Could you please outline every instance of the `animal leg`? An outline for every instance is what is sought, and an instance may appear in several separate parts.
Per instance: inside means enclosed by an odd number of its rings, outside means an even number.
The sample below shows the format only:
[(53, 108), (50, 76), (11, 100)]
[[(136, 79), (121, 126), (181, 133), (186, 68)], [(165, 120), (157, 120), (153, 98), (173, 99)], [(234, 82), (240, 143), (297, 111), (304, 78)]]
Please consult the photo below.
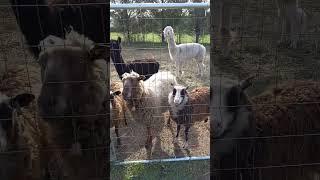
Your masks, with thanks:
[(178, 62), (176, 60), (175, 64), (176, 68), (176, 76), (179, 77), (180, 73), (179, 75), (180, 70), (179, 67), (180, 69)]
[(121, 140), (120, 142), (119, 132), (118, 125), (115, 126), (115, 131), (117, 138), (117, 145), (120, 146), (121, 146)]
[(190, 127), (190, 124), (186, 124), (185, 127), (185, 142), (183, 148), (188, 148), (188, 135)]
[(179, 73), (179, 75), (182, 75), (183, 74), (182, 70), (182, 66), (181, 61), (178, 65)]
[(167, 119), (167, 123), (166, 123), (168, 127), (170, 125), (170, 121), (171, 117), (170, 114)]
[(147, 140), (145, 146), (145, 147), (147, 151), (148, 157), (151, 157), (151, 152), (152, 148), (151, 150), (152, 143), (151, 128), (149, 127), (147, 127)]
[(177, 133), (175, 138), (174, 139), (173, 143), (178, 143), (178, 139), (179, 133), (181, 126), (180, 124), (177, 124)]

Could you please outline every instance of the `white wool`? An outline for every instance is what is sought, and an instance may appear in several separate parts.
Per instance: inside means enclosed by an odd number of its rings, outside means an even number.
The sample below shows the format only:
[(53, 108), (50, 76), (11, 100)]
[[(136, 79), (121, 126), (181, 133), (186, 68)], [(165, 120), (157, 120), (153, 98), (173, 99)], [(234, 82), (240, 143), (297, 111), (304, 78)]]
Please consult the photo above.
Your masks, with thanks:
[(202, 45), (198, 43), (187, 43), (176, 45), (176, 43), (174, 39), (174, 32), (172, 27), (171, 26), (167, 26), (163, 31), (165, 39), (168, 41), (168, 47), (169, 51), (170, 59), (176, 63), (176, 67), (177, 71), (176, 70), (176, 75), (178, 75), (181, 68), (182, 64), (184, 64), (191, 61), (192, 59), (196, 59), (198, 68), (198, 73), (202, 76), (205, 68), (204, 61), (206, 54), (206, 48)]

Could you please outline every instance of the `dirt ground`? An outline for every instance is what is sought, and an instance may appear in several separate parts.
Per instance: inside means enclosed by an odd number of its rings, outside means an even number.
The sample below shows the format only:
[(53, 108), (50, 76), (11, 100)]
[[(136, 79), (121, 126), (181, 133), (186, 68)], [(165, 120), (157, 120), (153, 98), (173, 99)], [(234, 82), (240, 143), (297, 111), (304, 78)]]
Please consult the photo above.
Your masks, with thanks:
[[(200, 122), (193, 125), (190, 130), (189, 139), (189, 149), (183, 149), (184, 127), (181, 128), (178, 146), (172, 142), (176, 132), (176, 125), (173, 121), (169, 127), (165, 126), (162, 130), (161, 135), (161, 145), (157, 144), (155, 145), (154, 154), (152, 159), (193, 156), (209, 156), (210, 152), (210, 136), (209, 123)], [(147, 158), (144, 146), (146, 135), (145, 129), (133, 120), (129, 120), (128, 126), (120, 129), (120, 136), (123, 145), (116, 150), (116, 158), (119, 160), (143, 160)], [(175, 72), (175, 64), (170, 60), (167, 48), (142, 49), (138, 49), (131, 47), (122, 47), (122, 54), (125, 61), (143, 58), (148, 58), (153, 57), (160, 63), (160, 67), (159, 71), (169, 71), (174, 74)], [(197, 70), (196, 62), (190, 62), (190, 64), (186, 64), (183, 68), (183, 76), (178, 79), (178, 83), (190, 86), (190, 90), (196, 87), (205, 86), (210, 86), (209, 68), (207, 68), (203, 78), (196, 77)], [(111, 82), (119, 82), (120, 80), (116, 72), (113, 64), (111, 64)], [(210, 59), (209, 49), (207, 46), (207, 53), (205, 61), (205, 65), (209, 67)], [(112, 131), (112, 136), (114, 143), (116, 137), (113, 128)], [(164, 121), (165, 117), (161, 120)]]

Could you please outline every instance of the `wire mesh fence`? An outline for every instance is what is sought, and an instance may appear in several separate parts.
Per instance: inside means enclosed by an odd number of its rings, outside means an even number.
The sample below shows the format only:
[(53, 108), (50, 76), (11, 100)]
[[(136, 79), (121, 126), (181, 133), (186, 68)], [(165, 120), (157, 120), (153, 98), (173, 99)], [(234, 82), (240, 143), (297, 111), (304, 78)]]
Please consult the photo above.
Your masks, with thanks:
[[(319, 9), (319, 3), (315, 1), (284, 1), (242, 0), (238, 1), (216, 0), (213, 5), (212, 25), (214, 26), (212, 34), (213, 50), (211, 54), (213, 71), (211, 69), (211, 86), (214, 92), (211, 106), (213, 114), (212, 139), (213, 148), (211, 152), (214, 160), (213, 174), (217, 175), (216, 179), (241, 179), (264, 179), (319, 179), (319, 159), (315, 153), (318, 149), (319, 133), (318, 118), (314, 118), (319, 115), (319, 102), (317, 96), (319, 81), (318, 61), (319, 57), (318, 40), (319, 33), (317, 29), (319, 25), (318, 17)], [(240, 82), (240, 89), (235, 88)], [(248, 96), (243, 96), (245, 91)], [(249, 77), (255, 77), (245, 81)]]
[(106, 43), (109, 36), (106, 27), (108, 2), (93, 3), (80, 1), (24, 1), (0, 1), (1, 20), (0, 33), (1, 52), (0, 57), (0, 110), (1, 128), (0, 178), (5, 179), (104, 179), (108, 176), (108, 159), (107, 142), (109, 131), (107, 123), (109, 119), (109, 109), (102, 106), (109, 84), (109, 71), (106, 60), (109, 50)]
[[(209, 115), (209, 89), (210, 31), (209, 10), (202, 8), (193, 8), (191, 3), (189, 8), (133, 9), (129, 8), (117, 9), (111, 9), (111, 62), (111, 90), (121, 89), (122, 93), (120, 97), (127, 100), (129, 109), (126, 118), (128, 125), (122, 124), (118, 129), (119, 137), (113, 129), (111, 131), (114, 147), (110, 154), (115, 163), (111, 170), (111, 177), (125, 177), (150, 179), (160, 176), (169, 179), (191, 179), (204, 177), (208, 178), (209, 168), (209, 151), (210, 147), (209, 124), (206, 120)], [(182, 123), (178, 140), (174, 142), (177, 131), (177, 122), (172, 117), (169, 125), (167, 124), (170, 106), (168, 96), (175, 91), (170, 82), (174, 83), (173, 76), (179, 85), (188, 86), (189, 102), (193, 103), (194, 111), (184, 113), (183, 116), (192, 116), (192, 122)], [(151, 133), (154, 139), (150, 156), (145, 146), (148, 135), (148, 127), (152, 128)], [(138, 79), (131, 71), (139, 72), (147, 78), (137, 86), (137, 82), (132, 79)], [(188, 147), (184, 147), (185, 137), (184, 124), (191, 126), (188, 135)], [(197, 88), (203, 88), (203, 92), (198, 92), (202, 101), (194, 101), (195, 92), (191, 91)], [(183, 94), (175, 96), (182, 99), (179, 108), (187, 109), (187, 105)], [(197, 76), (199, 64), (204, 63), (206, 68), (203, 72), (203, 76)], [(182, 74), (177, 73), (178, 68), (174, 61), (183, 61)], [(196, 43), (200, 44), (191, 44), (187, 47), (181, 47), (181, 44)], [(168, 35), (168, 26), (173, 30)], [(115, 122), (121, 118), (112, 117)], [(121, 139), (121, 144), (117, 144), (117, 139)], [(121, 5), (130, 7), (130, 3)], [(140, 3), (138, 7), (143, 7), (144, 3)], [(176, 51), (182, 51), (175, 56)], [(117, 116), (114, 110), (112, 115)], [(179, 2), (174, 5), (179, 6)], [(128, 73), (122, 76), (124, 72)]]

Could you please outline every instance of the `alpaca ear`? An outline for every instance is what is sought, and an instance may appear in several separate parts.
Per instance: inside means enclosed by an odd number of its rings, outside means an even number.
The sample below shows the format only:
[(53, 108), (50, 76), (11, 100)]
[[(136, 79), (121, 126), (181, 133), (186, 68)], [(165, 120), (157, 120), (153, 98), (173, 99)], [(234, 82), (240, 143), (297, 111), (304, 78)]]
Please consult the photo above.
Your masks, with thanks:
[(140, 75), (139, 78), (139, 80), (145, 80), (147, 78), (143, 75)]
[(121, 37), (117, 37), (119, 38), (117, 40), (120, 45), (121, 42)]

